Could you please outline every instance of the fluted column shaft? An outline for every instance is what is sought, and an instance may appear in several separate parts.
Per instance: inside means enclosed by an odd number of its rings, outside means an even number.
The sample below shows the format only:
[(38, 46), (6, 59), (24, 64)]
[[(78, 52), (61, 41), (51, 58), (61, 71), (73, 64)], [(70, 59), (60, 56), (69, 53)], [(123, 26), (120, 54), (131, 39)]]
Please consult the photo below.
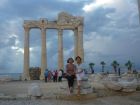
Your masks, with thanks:
[(138, 5), (139, 17), (139, 23), (140, 21), (140, 0), (138, 0)]
[(83, 26), (81, 25), (79, 26), (78, 27), (78, 57), (79, 55), (82, 59), (83, 62), (84, 60), (84, 54), (83, 41)]
[(25, 36), (24, 37), (24, 69), (23, 73), (22, 80), (30, 80), (29, 71), (29, 31), (30, 29), (28, 27), (24, 27)]
[(43, 80), (44, 80), (44, 74), (46, 67), (47, 69), (47, 65), (46, 58), (47, 60), (46, 55), (46, 29), (45, 28), (41, 28), (41, 33), (42, 41), (41, 54), (41, 74), (40, 79)]
[(63, 69), (64, 64), (63, 63), (63, 35), (62, 34), (63, 30), (62, 29), (58, 29), (58, 69)]
[(74, 31), (74, 57), (76, 58), (78, 55), (78, 30), (76, 28)]

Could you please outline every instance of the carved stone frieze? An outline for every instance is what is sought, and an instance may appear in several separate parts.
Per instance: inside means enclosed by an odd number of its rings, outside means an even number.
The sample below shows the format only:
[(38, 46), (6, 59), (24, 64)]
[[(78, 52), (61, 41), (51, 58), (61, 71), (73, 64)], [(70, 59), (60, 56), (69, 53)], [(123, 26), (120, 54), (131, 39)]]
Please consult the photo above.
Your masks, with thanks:
[(62, 25), (78, 25), (83, 24), (83, 17), (79, 17), (73, 16), (65, 12), (61, 12), (60, 14), (59, 12), (57, 24)]

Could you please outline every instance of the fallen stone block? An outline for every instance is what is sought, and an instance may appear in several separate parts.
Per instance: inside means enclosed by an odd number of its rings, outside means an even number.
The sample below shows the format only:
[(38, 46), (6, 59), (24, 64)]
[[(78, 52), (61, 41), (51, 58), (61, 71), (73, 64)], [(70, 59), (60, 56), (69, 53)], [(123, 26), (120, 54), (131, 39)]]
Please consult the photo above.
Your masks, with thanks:
[(42, 94), (39, 84), (35, 83), (32, 83), (30, 87), (29, 85), (28, 92), (28, 94), (29, 96), (38, 97), (42, 96)]

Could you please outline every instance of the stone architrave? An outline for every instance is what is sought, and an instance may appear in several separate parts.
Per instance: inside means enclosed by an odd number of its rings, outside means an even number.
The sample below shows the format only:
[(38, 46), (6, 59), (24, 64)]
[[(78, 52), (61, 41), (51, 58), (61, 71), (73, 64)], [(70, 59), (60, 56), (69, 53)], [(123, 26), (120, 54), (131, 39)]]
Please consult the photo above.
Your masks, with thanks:
[(47, 62), (46, 58), (47, 56), (46, 51), (47, 53), (46, 44), (46, 29), (54, 29), (58, 30), (58, 69), (63, 69), (64, 64), (63, 59), (63, 30), (73, 30), (74, 32), (74, 39), (75, 45), (74, 54), (75, 58), (76, 56), (80, 56), (82, 59), (82, 61), (84, 61), (84, 57), (83, 40), (83, 17), (81, 17), (73, 16), (65, 12), (62, 12), (58, 14), (58, 19), (54, 21), (49, 21), (45, 18), (41, 18), (40, 20), (25, 20), (24, 23), (25, 33), (24, 50), (24, 65), (23, 80), (29, 80), (29, 57), (29, 29), (36, 28), (40, 29), (41, 30), (42, 38), (41, 58), (41, 74), (40, 79), (43, 80), (44, 78), (44, 72), (47, 67)]

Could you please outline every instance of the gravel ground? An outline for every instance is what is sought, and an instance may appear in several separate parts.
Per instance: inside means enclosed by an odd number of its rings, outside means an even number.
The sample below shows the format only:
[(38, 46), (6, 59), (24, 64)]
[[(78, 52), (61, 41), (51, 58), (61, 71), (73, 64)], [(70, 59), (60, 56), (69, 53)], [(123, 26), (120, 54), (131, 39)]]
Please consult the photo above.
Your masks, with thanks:
[(62, 101), (54, 101), (53, 99), (53, 102), (49, 101), (4, 101), (0, 102), (0, 105), (104, 105), (104, 104), (100, 102), (95, 102), (93, 103), (89, 102), (91, 103), (87, 102), (76, 102)]
[(89, 100), (82, 100), (72, 101), (60, 100), (56, 99), (42, 100), (0, 100), (0, 105), (140, 105), (140, 94), (133, 94), (135, 95), (127, 96), (119, 96), (107, 97), (95, 99)]
[[(91, 98), (87, 100), (86, 98), (81, 98), (74, 100), (69, 100), (68, 102), (67, 98), (61, 99), (54, 97), (56, 98), (44, 99), (30, 99), (32, 100), (26, 99), (11, 100), (5, 99), (3, 100), (2, 98), (0, 101), (0, 105), (140, 105), (140, 91), (136, 91), (138, 92), (127, 94), (128, 95), (120, 94), (113, 94), (113, 96), (106, 96), (98, 98), (97, 97)], [(20, 81), (16, 82), (10, 82), (0, 83), (0, 93), (1, 95), (6, 94), (4, 95), (9, 95), (13, 96), (17, 94), (23, 94), (27, 93), (27, 89), (30, 84), (34, 82), (39, 83), (44, 94), (49, 96), (53, 96), (53, 98), (56, 94), (60, 93), (60, 86), (62, 86), (66, 84), (66, 81), (65, 81), (61, 83), (54, 83), (52, 82), (48, 83), (44, 83), (44, 81), (29, 81), (25, 82), (23, 81)], [(66, 93), (66, 91), (61, 91), (62, 93)], [(100, 92), (102, 93), (101, 90)]]

